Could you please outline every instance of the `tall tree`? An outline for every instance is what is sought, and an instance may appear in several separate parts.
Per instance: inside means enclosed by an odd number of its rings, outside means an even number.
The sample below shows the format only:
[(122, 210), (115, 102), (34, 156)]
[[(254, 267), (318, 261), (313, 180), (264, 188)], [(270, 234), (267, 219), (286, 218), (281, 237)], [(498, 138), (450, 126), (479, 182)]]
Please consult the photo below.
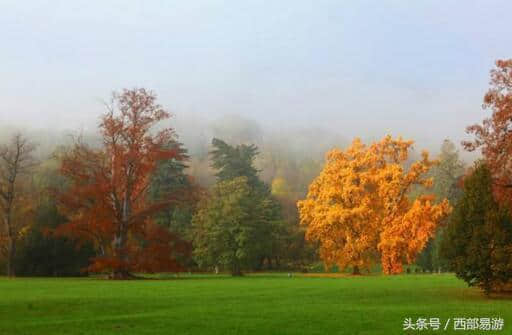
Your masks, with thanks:
[(471, 175), (464, 180), (464, 195), (457, 203), (446, 232), (446, 237), (443, 242), (441, 251), (449, 261), (451, 270), (455, 272), (458, 277), (464, 280), (471, 286), (479, 286), (488, 294), (494, 290), (499, 290), (512, 281), (512, 236), (512, 223), (509, 212), (494, 200), (492, 188), (493, 183), (491, 173), (485, 164), (478, 163)]
[(438, 196), (438, 198), (450, 198), (453, 193), (453, 187), (464, 173), (465, 168), (465, 164), (460, 158), (459, 152), (456, 148), (454, 143), (448, 139), (446, 139), (442, 142), (440, 153), (437, 159), (439, 163), (433, 167), (429, 175), (434, 178), (432, 189), (432, 192)]
[(212, 167), (217, 170), (216, 177), (221, 181), (233, 179), (239, 177), (244, 176), (248, 179), (248, 183), (253, 187), (262, 185), (262, 183), (259, 179), (258, 175), (258, 171), (254, 166), (254, 160), (258, 153), (258, 148), (252, 144), (249, 145), (245, 144), (234, 146), (228, 144), (220, 139), (214, 138), (212, 142), (213, 149), (210, 153), (212, 161)]
[(133, 271), (167, 271), (179, 269), (175, 254), (182, 251), (183, 245), (178, 237), (164, 228), (153, 223), (152, 218), (154, 214), (170, 206), (177, 197), (171, 192), (162, 192), (158, 200), (150, 201), (148, 195), (153, 175), (160, 162), (173, 159), (178, 161), (184, 159), (178, 146), (168, 145), (175, 140), (174, 129), (166, 128), (154, 133), (153, 127), (161, 121), (169, 118), (170, 114), (157, 103), (155, 94), (144, 89), (125, 90), (120, 94), (114, 94), (100, 125), (102, 144), (100, 148), (93, 148), (80, 141), (76, 142), (72, 149), (63, 155), (60, 171), (68, 180), (70, 184), (66, 191), (59, 194), (60, 206), (70, 222), (59, 227), (59, 232), (66, 235), (85, 239), (93, 243), (98, 253), (89, 268), (96, 272), (110, 271), (113, 278), (129, 278)]
[[(213, 190), (211, 201), (203, 202), (201, 209), (194, 218), (196, 255), (200, 264), (221, 265), (226, 266), (226, 256), (217, 256), (217, 261), (213, 255), (219, 255), (219, 250), (227, 250), (227, 254), (231, 254), (233, 243), (222, 244), (226, 241), (219, 238), (212, 238), (218, 234), (225, 236), (230, 236), (240, 233), (243, 238), (235, 238), (238, 244), (243, 242), (243, 247), (239, 245), (240, 250), (238, 256), (230, 258), (230, 264), (236, 266), (230, 270), (237, 275), (242, 264), (244, 268), (260, 269), (265, 263), (278, 263), (278, 249), (276, 245), (281, 236), (283, 223), (278, 201), (271, 195), (270, 188), (259, 179), (258, 171), (253, 164), (258, 151), (257, 146), (244, 144), (235, 146), (230, 145), (219, 139), (213, 139), (212, 144), (213, 148), (211, 152), (212, 166), (217, 170), (217, 183)], [(229, 227), (229, 222), (244, 228), (236, 229), (234, 233)], [(229, 194), (236, 191), (237, 196)]]
[[(437, 158), (439, 163), (433, 167), (426, 175), (433, 178), (433, 183), (431, 191), (435, 195), (437, 199), (447, 199), (452, 203), (456, 203), (462, 194), (461, 188), (459, 187), (460, 179), (464, 173), (465, 166), (459, 157), (459, 153), (453, 142), (447, 139), (442, 142), (440, 153)], [(431, 271), (436, 270), (446, 269), (446, 260), (440, 255), (440, 246), (449, 216), (441, 221), (434, 237), (430, 239), (425, 248), (418, 257), (417, 264), (421, 266), (423, 269)], [(415, 193), (419, 193), (426, 191), (420, 187)]]
[(466, 148), (471, 151), (481, 148), (484, 157), (493, 177), (494, 192), (496, 192), (498, 201), (506, 201), (512, 204), (512, 59), (496, 61), (496, 67), (491, 70), (491, 86), (484, 98), (484, 102), (483, 107), (491, 111), (492, 113), (491, 117), (483, 120), (482, 124), (476, 124), (468, 127), (466, 132), (475, 134), (475, 140), (463, 142)]
[[(190, 251), (192, 248), (192, 218), (197, 209), (198, 203), (203, 192), (202, 188), (198, 186), (194, 179), (186, 173), (188, 157), (188, 154), (182, 143), (174, 142), (169, 145), (174, 146), (180, 154), (180, 159), (170, 159), (160, 162), (156, 170), (153, 175), (149, 192), (149, 198), (153, 201), (157, 201), (168, 194), (172, 194), (176, 195), (175, 201), (171, 205), (157, 213), (154, 218), (155, 222), (169, 230), (170, 232), (179, 236)], [(186, 266), (190, 266), (194, 265), (191, 255), (188, 252), (178, 258), (179, 262)]]
[(191, 177), (184, 172), (187, 167), (186, 161), (189, 159), (187, 152), (182, 143), (174, 142), (169, 145), (175, 148), (179, 154), (179, 159), (174, 158), (159, 162), (152, 178), (149, 193), (149, 197), (155, 202), (169, 194), (176, 194), (176, 200), (168, 207), (158, 213), (156, 217), (156, 222), (167, 227), (173, 231), (183, 236), (187, 234), (187, 227), (190, 222), (191, 216), (198, 199), (198, 194), (200, 190)]
[(385, 273), (401, 273), (403, 263), (411, 263), (433, 235), (437, 224), (451, 209), (446, 199), (439, 204), (434, 204), (432, 197), (425, 196), (417, 198), (414, 202), (409, 201), (408, 194), (415, 185), (431, 186), (432, 180), (424, 176), (436, 162), (429, 160), (428, 152), (423, 152), (422, 159), (411, 164), (408, 169), (404, 169), (413, 142), (387, 136), (380, 141), (367, 146), (357, 138), (345, 152), (337, 149), (328, 152), (326, 165), (320, 174), (311, 184), (306, 199), (298, 202), (301, 221), (307, 228), (307, 239), (320, 243), (320, 256), (328, 266), (336, 264), (342, 268), (352, 265), (354, 273), (358, 273), (361, 268), (368, 268), (377, 260), (379, 256)]
[(259, 152), (257, 147), (253, 144), (244, 144), (233, 146), (219, 139), (214, 138), (212, 141), (213, 150), (211, 151), (212, 163), (212, 167), (217, 170), (216, 176), (219, 182), (233, 179), (239, 177), (245, 177), (250, 188), (253, 201), (259, 208), (259, 213), (263, 216), (256, 228), (255, 236), (257, 240), (253, 241), (258, 247), (253, 250), (256, 260), (255, 269), (261, 269), (265, 263), (269, 264), (279, 262), (279, 257), (277, 244), (284, 231), (280, 205), (276, 198), (271, 194), (271, 188), (259, 178), (259, 170), (255, 168), (255, 160)]
[(0, 234), (0, 240), (4, 240), (6, 245), (7, 261), (7, 272), (8, 276), (15, 276), (15, 266), (16, 248), (17, 242), (24, 229), (31, 222), (25, 218), (30, 211), (30, 196), (27, 191), (27, 183), (24, 179), (36, 163), (33, 154), (36, 146), (20, 134), (15, 134), (12, 138), (9, 144), (0, 146), (0, 212), (2, 216), (3, 226), (3, 234)]

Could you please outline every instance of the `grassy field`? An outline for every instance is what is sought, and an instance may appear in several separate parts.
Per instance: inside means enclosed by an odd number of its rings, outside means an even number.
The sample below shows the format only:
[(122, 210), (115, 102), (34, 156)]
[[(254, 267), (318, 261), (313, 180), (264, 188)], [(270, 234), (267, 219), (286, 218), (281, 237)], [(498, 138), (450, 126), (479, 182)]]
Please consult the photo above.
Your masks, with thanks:
[[(437, 317), (443, 320), (458, 317), (502, 317), (505, 322), (504, 331), (486, 331), (487, 334), (512, 334), (512, 300), (506, 297), (487, 299), (477, 290), (470, 288), (451, 275), (420, 275), (319, 278), (268, 274), (233, 278), (221, 276), (196, 276), (185, 278), (160, 280), (110, 281), (99, 279), (0, 279), (0, 334), (210, 334), (402, 334), (404, 318)], [(451, 325), (447, 331), (439, 330), (431, 333), (478, 334), (478, 331), (454, 331)], [(414, 330), (411, 334), (428, 333)]]

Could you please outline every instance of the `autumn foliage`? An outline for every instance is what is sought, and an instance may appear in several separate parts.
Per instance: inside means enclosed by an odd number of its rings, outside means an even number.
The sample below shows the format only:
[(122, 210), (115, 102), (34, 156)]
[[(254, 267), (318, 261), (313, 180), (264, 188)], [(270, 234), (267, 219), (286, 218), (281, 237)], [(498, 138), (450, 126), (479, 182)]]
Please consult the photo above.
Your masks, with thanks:
[(176, 255), (187, 251), (186, 245), (177, 237), (162, 227), (156, 225), (152, 220), (154, 214), (172, 205), (173, 201), (177, 201), (178, 194), (162, 194), (158, 200), (150, 201), (148, 195), (152, 176), (159, 162), (167, 160), (182, 160), (181, 153), (174, 144), (175, 138), (174, 130), (167, 128), (154, 133), (152, 129), (157, 123), (170, 117), (169, 113), (156, 103), (156, 95), (143, 89), (125, 90), (120, 94), (115, 94), (100, 125), (102, 143), (99, 148), (92, 147), (79, 140), (62, 157), (60, 171), (69, 181), (65, 191), (58, 194), (61, 211), (68, 217), (68, 223), (59, 227), (57, 233), (92, 242), (98, 254), (91, 262), (89, 270), (96, 272), (111, 271), (114, 278), (125, 278), (135, 271), (145, 271), (149, 272), (179, 270)]
[(463, 143), (468, 150), (472, 151), (481, 148), (486, 161), (487, 166), (491, 171), (493, 179), (493, 189), (498, 200), (512, 204), (512, 90), (512, 59), (496, 61), (496, 68), (491, 71), (491, 87), (485, 95), (483, 107), (492, 111), (492, 116), (483, 120), (482, 124), (477, 124), (467, 127), (467, 132), (475, 135), (474, 141), (467, 141)]
[(402, 272), (402, 264), (412, 263), (419, 252), (423, 249), (429, 238), (434, 235), (438, 222), (450, 212), (451, 208), (446, 199), (436, 205), (432, 196), (421, 196), (413, 201), (408, 198), (408, 194), (415, 185), (430, 187), (433, 180), (423, 177), (436, 162), (429, 159), (428, 152), (422, 152), (422, 158), (406, 167), (413, 142), (387, 136), (380, 141), (367, 146), (356, 138), (350, 147), (344, 151), (336, 149), (327, 153), (327, 161), (321, 173), (311, 184), (306, 199), (298, 202), (301, 223), (307, 226), (306, 239), (320, 243), (320, 256), (328, 266), (335, 264), (342, 268), (352, 266), (357, 273), (362, 267), (367, 269), (380, 259), (384, 272), (388, 274)]

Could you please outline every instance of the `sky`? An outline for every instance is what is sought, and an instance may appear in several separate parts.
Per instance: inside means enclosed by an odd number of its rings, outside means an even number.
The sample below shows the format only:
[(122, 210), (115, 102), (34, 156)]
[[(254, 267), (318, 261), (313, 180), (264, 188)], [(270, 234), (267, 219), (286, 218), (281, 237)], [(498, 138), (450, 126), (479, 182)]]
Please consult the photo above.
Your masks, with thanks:
[[(325, 129), (346, 138), (357, 136), (375, 139), (388, 133), (414, 139), (422, 147), (438, 146), (445, 137), (457, 143), (466, 138), (465, 127), (490, 115), (481, 108), (483, 96), (488, 87), (490, 70), (496, 59), (512, 57), (512, 38), (510, 20), (512, 1), (451, 1), (330, 1), (326, 0), (236, 1), (171, 1), (118, 1), (98, 0), (50, 1), (35, 0), (27, 1), (0, 0), (0, 123), (52, 129), (84, 129), (96, 125), (103, 110), (102, 101), (107, 100), (112, 91), (124, 88), (145, 87), (157, 93), (160, 102), (175, 115), (176, 122), (196, 127), (227, 114), (235, 114), (258, 121), (263, 127), (277, 131), (305, 128), (318, 129), (319, 135)], [(200, 129), (183, 129), (193, 134)]]

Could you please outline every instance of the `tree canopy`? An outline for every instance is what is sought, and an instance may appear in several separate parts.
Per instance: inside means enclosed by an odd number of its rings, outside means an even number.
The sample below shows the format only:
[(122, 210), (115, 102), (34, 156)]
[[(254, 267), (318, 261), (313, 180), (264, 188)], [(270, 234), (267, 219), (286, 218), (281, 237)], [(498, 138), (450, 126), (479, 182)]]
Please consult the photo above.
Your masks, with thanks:
[(60, 170), (69, 182), (69, 186), (65, 191), (58, 194), (62, 213), (68, 217), (68, 222), (57, 229), (64, 235), (91, 241), (97, 250), (97, 255), (90, 266), (90, 270), (98, 272), (111, 271), (114, 278), (127, 278), (132, 271), (152, 271), (173, 270), (180, 267), (176, 260), (176, 253), (183, 251), (183, 245), (178, 237), (163, 227), (154, 224), (152, 218), (158, 212), (170, 206), (176, 198), (176, 193), (162, 192), (158, 200), (150, 202), (149, 193), (153, 174), (157, 169), (160, 162), (183, 159), (179, 146), (172, 145), (175, 135), (173, 129), (167, 127), (153, 134), (152, 129), (158, 122), (169, 118), (169, 113), (156, 103), (156, 96), (151, 92), (141, 89), (134, 89), (115, 94), (101, 123), (102, 147), (93, 148), (78, 140), (73, 147), (63, 154)]
[(475, 135), (474, 141), (467, 141), (463, 142), (466, 148), (471, 151), (481, 148), (484, 157), (487, 165), (492, 174), (493, 180), (493, 189), (497, 196), (499, 201), (507, 201), (512, 206), (512, 59), (496, 61), (496, 66), (491, 72), (491, 86), (484, 98), (483, 108), (491, 110), (492, 116), (483, 120), (482, 124), (477, 124), (467, 127), (467, 132)]
[(307, 228), (306, 237), (311, 241), (318, 241), (320, 245), (320, 255), (327, 265), (338, 265), (341, 269), (351, 265), (356, 273), (361, 268), (368, 268), (380, 258), (385, 273), (398, 273), (402, 271), (402, 264), (413, 262), (428, 240), (434, 234), (437, 223), (451, 211), (447, 199), (435, 205), (432, 197), (426, 196), (420, 197), (411, 202), (407, 195), (414, 185), (432, 186), (432, 179), (424, 176), (436, 162), (430, 160), (427, 152), (422, 152), (422, 159), (411, 164), (408, 170), (404, 168), (413, 142), (387, 136), (380, 141), (367, 146), (357, 139), (344, 151), (336, 149), (329, 152), (324, 168), (318, 177), (311, 184), (306, 199), (298, 202), (301, 221)]
[(212, 164), (217, 170), (217, 182), (212, 191), (210, 198), (204, 200), (193, 220), (195, 252), (198, 263), (204, 266), (221, 266), (230, 270), (233, 275), (239, 275), (243, 269), (255, 269), (261, 267), (265, 261), (270, 262), (279, 257), (279, 249), (277, 245), (283, 230), (283, 223), (279, 204), (273, 197), (268, 186), (259, 179), (258, 172), (253, 165), (254, 159), (257, 154), (257, 147), (253, 145), (243, 145), (232, 146), (219, 139), (213, 139), (212, 144), (214, 148), (211, 152)]

